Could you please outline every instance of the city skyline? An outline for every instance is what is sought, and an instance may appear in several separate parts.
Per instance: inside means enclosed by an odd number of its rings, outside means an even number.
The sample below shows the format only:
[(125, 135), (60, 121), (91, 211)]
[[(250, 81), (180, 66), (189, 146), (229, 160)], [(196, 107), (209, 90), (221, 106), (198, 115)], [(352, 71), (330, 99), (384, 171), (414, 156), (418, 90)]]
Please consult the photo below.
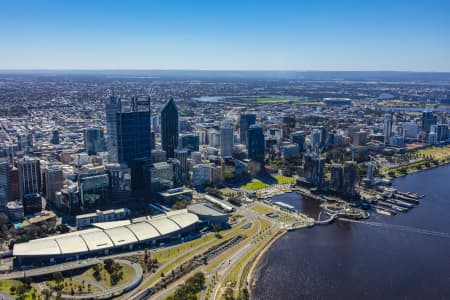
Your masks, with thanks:
[(450, 5), (447, 1), (397, 1), (393, 4), (383, 0), (372, 3), (360, 3), (356, 1), (338, 1), (323, 0), (312, 3), (287, 1), (273, 3), (266, 1), (248, 1), (241, 3), (234, 1), (212, 3), (200, 1), (193, 4), (180, 1), (162, 1), (122, 3), (76, 1), (60, 3), (56, 1), (27, 1), (4, 3), (0, 15), (0, 28), (2, 28), (3, 46), (0, 50), (0, 69), (141, 69), (200, 70), (365, 70), (425, 71), (450, 72), (450, 21), (446, 15)]
[(450, 211), (450, 41), (450, 0), (277, 0), (169, 0), (38, 0), (0, 0), (0, 198), (0, 299), (255, 300), (306, 299), (443, 299), (450, 294), (448, 256), (450, 249), (450, 220), (444, 212)]

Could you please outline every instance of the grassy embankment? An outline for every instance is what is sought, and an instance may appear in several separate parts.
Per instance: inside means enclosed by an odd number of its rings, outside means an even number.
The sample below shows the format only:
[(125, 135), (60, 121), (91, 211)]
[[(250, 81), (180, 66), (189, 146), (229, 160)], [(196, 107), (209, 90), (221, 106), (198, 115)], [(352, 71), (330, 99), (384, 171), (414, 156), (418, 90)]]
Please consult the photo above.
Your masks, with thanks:
[(409, 163), (394, 167), (383, 168), (380, 173), (389, 178), (393, 178), (424, 170), (446, 164), (450, 163), (450, 145), (445, 146), (437, 147), (431, 147), (414, 152), (413, 155), (420, 159), (419, 160)]
[[(22, 288), (25, 286), (20, 280), (11, 280), (7, 279), (9, 280), (0, 280), (0, 292), (10, 295), (15, 298), (18, 299), (22, 298), (21, 299), (28, 300), (38, 299), (39, 295), (36, 290), (32, 287), (30, 289), (26, 288)], [(35, 297), (32, 297), (34, 293)], [(24, 293), (20, 293), (22, 292), (23, 289)]]

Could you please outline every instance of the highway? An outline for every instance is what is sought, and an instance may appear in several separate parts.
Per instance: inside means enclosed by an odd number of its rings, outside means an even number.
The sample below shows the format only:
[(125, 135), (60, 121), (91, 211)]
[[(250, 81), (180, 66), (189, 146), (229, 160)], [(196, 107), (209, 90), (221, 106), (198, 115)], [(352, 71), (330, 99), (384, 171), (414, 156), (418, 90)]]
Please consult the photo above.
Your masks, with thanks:
[[(216, 271), (227, 270), (233, 266), (233, 264), (237, 261), (250, 250), (252, 245), (251, 241), (252, 237), (248, 237), (245, 241), (244, 244), (240, 243), (238, 245), (243, 248), (237, 252), (233, 253), (231, 257), (223, 261), (226, 263), (220, 264), (215, 271), (209, 272), (207, 275), (206, 273), (208, 282), (210, 282), (211, 277)], [(194, 271), (182, 277), (175, 282), (171, 284), (165, 289), (161, 291), (156, 294), (152, 295), (151, 299), (156, 299), (163, 300), (172, 293), (194, 272), (199, 271), (204, 272), (207, 266), (202, 266)], [(258, 224), (257, 232), (261, 232), (261, 225), (259, 221), (257, 221), (258, 215), (254, 212), (248, 209), (242, 207), (238, 209), (237, 213), (243, 215), (245, 220), (244, 222), (240, 222), (240, 226), (242, 226), (242, 223), (247, 223)], [(129, 298), (125, 299), (138, 299), (139, 295), (144, 293), (145, 289), (136, 294)], [(219, 256), (212, 259), (209, 263), (213, 263), (215, 259), (223, 259), (222, 254), (219, 254)], [(224, 253), (228, 253), (227, 249)], [(231, 264), (227, 264), (228, 260)], [(236, 249), (233, 247), (229, 249)], [(204, 294), (206, 290), (202, 292)], [(231, 233), (223, 236), (224, 237)]]
[(20, 271), (14, 271), (10, 273), (4, 274), (0, 274), (0, 280), (9, 279), (18, 279), (26, 277), (31, 277), (44, 275), (49, 274), (56, 272), (60, 272), (77, 269), (90, 266), (101, 263), (105, 259), (109, 257), (104, 257), (102, 258), (91, 258), (83, 260), (76, 261), (42, 267), (36, 268)]

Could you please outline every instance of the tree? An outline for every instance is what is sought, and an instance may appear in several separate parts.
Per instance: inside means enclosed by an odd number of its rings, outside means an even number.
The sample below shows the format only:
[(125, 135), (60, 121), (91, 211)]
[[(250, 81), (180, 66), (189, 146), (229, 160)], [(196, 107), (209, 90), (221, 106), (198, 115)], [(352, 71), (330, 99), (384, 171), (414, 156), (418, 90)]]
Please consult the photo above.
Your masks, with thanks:
[(144, 262), (147, 264), (149, 256), (148, 254), (148, 250), (146, 247), (144, 250)]
[(61, 272), (56, 272), (52, 274), (52, 276), (56, 283), (58, 284), (64, 281), (64, 278)]
[(239, 298), (239, 300), (249, 300), (250, 298), (250, 296), (247, 288), (243, 288), (240, 293)]
[(61, 224), (57, 226), (57, 230), (62, 234), (67, 233), (71, 230), (70, 229), (66, 224)]
[(44, 297), (45, 300), (48, 300), (51, 294), (50, 290), (46, 289), (45, 289), (41, 292)]
[(221, 229), (221, 226), (217, 224), (213, 226), (213, 230), (215, 233), (218, 238), (220, 236), (219, 233)]
[(225, 290), (224, 299), (227, 300), (235, 300), (233, 293), (233, 290), (229, 287)]
[(103, 263), (104, 263), (104, 267), (106, 271), (107, 270), (110, 274), (111, 272), (113, 267), (114, 261), (111, 259), (105, 259)]
[(188, 201), (184, 200), (179, 200), (181, 201), (177, 201), (172, 207), (172, 209), (177, 210), (186, 208), (189, 203)]

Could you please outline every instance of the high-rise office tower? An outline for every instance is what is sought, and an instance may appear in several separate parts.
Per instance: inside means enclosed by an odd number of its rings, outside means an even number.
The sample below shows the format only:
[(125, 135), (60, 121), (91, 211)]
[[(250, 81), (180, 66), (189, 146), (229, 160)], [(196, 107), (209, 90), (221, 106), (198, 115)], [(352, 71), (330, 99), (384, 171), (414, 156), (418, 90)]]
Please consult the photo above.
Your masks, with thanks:
[(449, 128), (447, 124), (438, 124), (436, 125), (436, 129), (437, 141), (439, 142), (447, 140), (449, 136)]
[(114, 205), (114, 203), (128, 203), (131, 192), (131, 183), (130, 172), (131, 172), (129, 168), (123, 165), (117, 164), (106, 164), (106, 171), (109, 175), (111, 191), (111, 201)]
[(17, 137), (17, 143), (18, 147), (20, 150), (28, 153), (33, 147), (33, 135), (30, 133), (26, 134), (19, 134)]
[(431, 125), (433, 125), (437, 124), (437, 117), (432, 113), (434, 112), (428, 111), (427, 110), (423, 112), (422, 117), (422, 124), (421, 128), (423, 132), (429, 133), (430, 131)]
[(308, 153), (304, 155), (304, 176), (306, 180), (316, 187), (321, 188), (324, 180), (324, 167), (326, 158), (313, 153)]
[(199, 136), (195, 134), (181, 134), (179, 138), (179, 145), (178, 143), (179, 148), (188, 150), (189, 154), (193, 151), (199, 151)]
[(45, 195), (46, 199), (54, 205), (59, 208), (61, 204), (57, 202), (56, 193), (60, 191), (63, 187), (64, 178), (63, 176), (63, 172), (61, 167), (57, 165), (49, 166), (44, 169), (43, 175), (45, 183)]
[(41, 178), (40, 161), (36, 159), (25, 158), (18, 161), (17, 164), (19, 179), (19, 186), (20, 196), (23, 202), (25, 214), (35, 213), (41, 211), (42, 207), (42, 202), (40, 194), (41, 186)]
[(220, 132), (214, 128), (211, 128), (207, 130), (208, 135), (208, 144), (213, 147), (218, 148), (220, 145)]
[(339, 192), (342, 190), (343, 182), (343, 168), (342, 164), (334, 163), (331, 166), (331, 173), (330, 186), (330, 190), (337, 192)]
[(131, 111), (119, 112), (116, 115), (117, 152), (118, 162), (121, 163), (126, 163), (128, 167), (132, 168), (134, 160), (146, 158), (151, 159), (151, 136), (150, 113), (150, 99), (144, 100), (143, 105), (145, 106), (143, 110), (139, 110), (139, 103), (135, 96), (132, 100)]
[(84, 143), (85, 151), (86, 151), (88, 155), (95, 155), (99, 152), (102, 152), (106, 150), (104, 135), (103, 130), (102, 128), (87, 128), (85, 129), (84, 130)]
[(254, 114), (245, 114), (240, 116), (240, 130), (239, 128), (240, 134), (240, 143), (246, 145), (247, 145), (247, 132), (250, 126), (256, 123), (256, 115)]
[(320, 129), (318, 128), (314, 128), (311, 132), (310, 140), (311, 144), (311, 145), (314, 149), (318, 149), (321, 145), (321, 137), (322, 133)]
[(327, 146), (326, 144), (327, 134), (328, 136), (328, 131), (326, 127), (322, 126), (321, 125), (318, 129), (320, 130), (320, 140), (319, 144), (320, 148), (323, 148)]
[(6, 206), (6, 205), (9, 200), (10, 196), (10, 186), (11, 182), (10, 173), (10, 168), (9, 163), (7, 160), (4, 160), (0, 161), (0, 210), (3, 210)]
[(357, 179), (356, 174), (357, 170), (356, 163), (351, 161), (346, 161), (343, 165), (334, 163), (331, 167), (331, 172), (330, 189), (341, 194), (346, 196), (353, 197), (356, 192), (355, 188), (356, 180)]
[(181, 167), (182, 175), (186, 175), (188, 171), (188, 161), (189, 151), (186, 149), (177, 149), (174, 151), (175, 157), (178, 161), (179, 160)]
[(162, 149), (166, 151), (168, 158), (174, 158), (174, 150), (178, 147), (179, 124), (179, 112), (177, 107), (172, 97), (163, 107), (161, 111), (161, 137)]
[(294, 132), (291, 136), (291, 142), (298, 145), (299, 152), (301, 153), (305, 151), (305, 135), (304, 131), (296, 131), (298, 132)]
[(110, 96), (106, 103), (106, 136), (107, 148), (109, 156), (109, 162), (117, 162), (117, 113), (120, 112), (120, 100), (113, 96)]
[(232, 123), (228, 121), (229, 122), (225, 121), (220, 129), (220, 153), (222, 157), (230, 157), (232, 156), (234, 141), (234, 131)]
[(351, 161), (348, 161), (344, 163), (343, 176), (343, 184), (342, 188), (343, 190), (343, 194), (352, 197), (354, 196), (356, 192), (355, 187), (357, 176), (357, 166), (355, 162)]
[(9, 189), (10, 189), (9, 201), (14, 201), (19, 199), (20, 197), (19, 178), (18, 170), (16, 167), (12, 166), (10, 168), (10, 175), (9, 173), (10, 179), (10, 185)]
[(261, 126), (254, 124), (249, 127), (248, 132), (247, 138), (248, 142), (247, 144), (248, 154), (248, 158), (262, 163), (264, 162), (265, 141), (264, 138), (263, 130)]
[(41, 179), (40, 160), (28, 158), (25, 158), (18, 161), (17, 164), (19, 179), (19, 185), (20, 197), (22, 198), (26, 195), (40, 193), (41, 185)]
[(390, 144), (390, 138), (392, 134), (392, 114), (388, 113), (384, 115), (384, 144), (386, 145)]
[(80, 194), (82, 206), (84, 210), (93, 210), (105, 208), (109, 206), (110, 202), (110, 186), (109, 175), (105, 173), (106, 174), (88, 174), (83, 176), (79, 178), (79, 182)]

